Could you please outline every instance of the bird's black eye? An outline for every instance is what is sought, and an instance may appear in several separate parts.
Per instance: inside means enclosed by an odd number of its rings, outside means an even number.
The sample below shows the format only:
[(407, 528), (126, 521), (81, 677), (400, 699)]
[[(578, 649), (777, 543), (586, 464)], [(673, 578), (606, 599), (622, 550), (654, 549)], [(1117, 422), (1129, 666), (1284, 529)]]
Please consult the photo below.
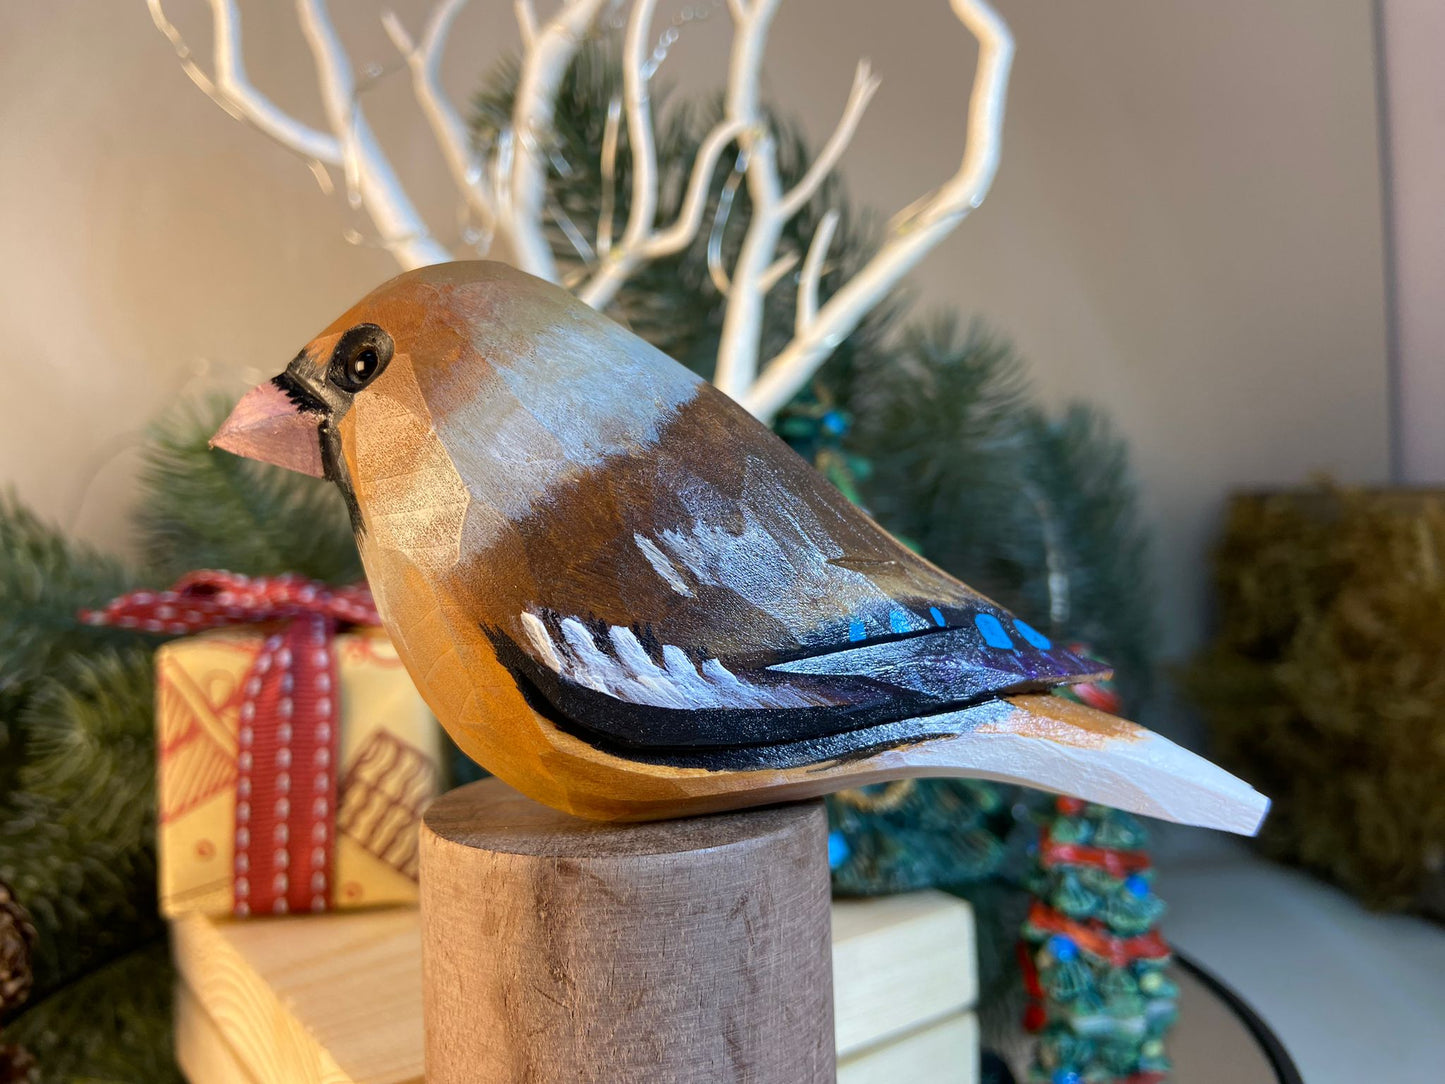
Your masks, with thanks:
[(373, 324), (363, 324), (352, 328), (343, 334), (334, 351), (328, 370), (328, 380), (343, 391), (354, 393), (362, 389), (379, 375), (391, 358), (394, 348), (393, 340), (384, 330)]

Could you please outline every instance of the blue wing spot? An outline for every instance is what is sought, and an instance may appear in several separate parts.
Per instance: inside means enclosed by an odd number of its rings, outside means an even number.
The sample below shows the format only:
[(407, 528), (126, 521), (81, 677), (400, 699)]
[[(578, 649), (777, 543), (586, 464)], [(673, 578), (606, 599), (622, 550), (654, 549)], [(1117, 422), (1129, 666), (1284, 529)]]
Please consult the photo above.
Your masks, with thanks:
[(996, 648), (1011, 650), (1015, 650), (1015, 646), (998, 619), (990, 613), (979, 613), (975, 615), (974, 622), (987, 645)]
[(930, 608), (930, 614), (938, 627), (945, 627), (946, 623), (944, 618), (939, 608), (935, 606)]
[(1023, 638), (1031, 645), (1040, 650), (1049, 650), (1052, 646), (1051, 639), (1039, 632), (1022, 620), (1015, 618), (1014, 623), (1016, 629)]
[(891, 631), (895, 633), (901, 633), (909, 631), (910, 625), (907, 616), (900, 610), (891, 610), (889, 619)]
[(855, 618), (850, 621), (849, 630), (849, 638), (851, 642), (858, 642), (864, 640), (866, 635), (863, 623), (860, 619)]

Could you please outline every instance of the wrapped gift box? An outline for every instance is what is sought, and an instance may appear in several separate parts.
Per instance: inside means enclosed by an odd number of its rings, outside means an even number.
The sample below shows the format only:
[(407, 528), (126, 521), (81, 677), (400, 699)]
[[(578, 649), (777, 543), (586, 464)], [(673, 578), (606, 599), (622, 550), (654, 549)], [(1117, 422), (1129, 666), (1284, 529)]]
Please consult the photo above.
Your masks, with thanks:
[(299, 910), (323, 910), (409, 902), (416, 899), (416, 831), (421, 809), (438, 792), (441, 734), (384, 633), (370, 628), (343, 633), (332, 640), (334, 662), (319, 652), (310, 660), (311, 701), (295, 690), (295, 719), (278, 718), (293, 711), (292, 678), (279, 672), (294, 641), (275, 629), (248, 627), (211, 632), (171, 642), (157, 652), (160, 906), (167, 917), (189, 912), (222, 915)]

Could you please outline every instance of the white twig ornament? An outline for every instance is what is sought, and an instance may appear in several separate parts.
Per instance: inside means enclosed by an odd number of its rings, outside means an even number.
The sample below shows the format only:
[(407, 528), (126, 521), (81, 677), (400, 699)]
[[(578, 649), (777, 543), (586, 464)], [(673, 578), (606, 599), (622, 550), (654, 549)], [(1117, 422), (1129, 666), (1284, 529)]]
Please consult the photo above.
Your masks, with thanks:
[[(1004, 22), (985, 0), (949, 0), (956, 16), (978, 42), (977, 69), (968, 109), (966, 144), (958, 172), (895, 217), (879, 249), (826, 300), (819, 297), (829, 246), (838, 225), (837, 211), (823, 213), (806, 254), (777, 252), (785, 227), (817, 194), (829, 174), (837, 168), (878, 85), (868, 63), (861, 60), (835, 129), (795, 187), (784, 191), (777, 167), (776, 139), (758, 97), (768, 32), (781, 0), (726, 0), (734, 29), (722, 118), (697, 148), (678, 214), (670, 224), (656, 222), (660, 182), (649, 84), (677, 30), (653, 44), (654, 0), (566, 0), (540, 20), (530, 0), (514, 4), (523, 51), (510, 127), (489, 147), (475, 148), (464, 120), (442, 87), (441, 66), (447, 38), (467, 0), (439, 0), (417, 40), (389, 10), (381, 18), (411, 77), (412, 88), (462, 199), (468, 224), (463, 237), (480, 256), (499, 238), (518, 268), (557, 282), (558, 270), (548, 238), (549, 219), (569, 238), (587, 266), (569, 288), (590, 305), (603, 309), (640, 267), (688, 248), (701, 231), (712, 175), (729, 148), (736, 147), (736, 163), (708, 241), (709, 271), (726, 304), (714, 382), (759, 418), (769, 419), (803, 388), (822, 363), (920, 260), (984, 200), (997, 169), (1013, 40)], [(371, 220), (377, 241), (406, 269), (447, 261), (454, 253), (431, 233), (366, 118), (351, 64), (323, 0), (296, 0), (297, 17), (313, 58), (329, 130), (318, 130), (287, 114), (251, 83), (245, 67), (237, 0), (209, 0), (213, 24), (212, 74), (206, 73), (157, 0), (146, 0), (154, 22), (172, 44), (188, 77), (225, 110), (303, 158), (329, 187), (328, 167), (342, 170), (350, 199)], [(627, 9), (623, 33), (623, 95), (611, 112), (602, 154), (604, 178), (615, 176), (618, 135), (625, 124), (632, 187), (626, 224), (612, 237), (610, 197), (595, 249), (547, 193), (550, 133), (558, 92), (581, 43), (620, 7)], [(793, 336), (772, 358), (759, 358), (765, 297), (795, 267), (799, 278)], [(746, 184), (752, 208), (733, 267), (723, 267), (721, 235), (737, 187)]]

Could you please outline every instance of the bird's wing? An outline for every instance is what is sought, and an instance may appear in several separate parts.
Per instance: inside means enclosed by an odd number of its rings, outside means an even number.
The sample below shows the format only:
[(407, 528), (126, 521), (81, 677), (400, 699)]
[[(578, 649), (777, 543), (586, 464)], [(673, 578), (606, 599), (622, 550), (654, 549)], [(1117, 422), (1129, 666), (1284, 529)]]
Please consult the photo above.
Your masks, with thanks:
[(1059, 644), (899, 544), (773, 435), (708, 385), (645, 446), (607, 459), (555, 486), (503, 543), (480, 557), (508, 599), (485, 608), (509, 618), (488, 628), (500, 656), (542, 709), (560, 720), (632, 748), (714, 747), (807, 741), (875, 728), (892, 720), (945, 711), (1006, 695), (1100, 677), (1105, 668)]

